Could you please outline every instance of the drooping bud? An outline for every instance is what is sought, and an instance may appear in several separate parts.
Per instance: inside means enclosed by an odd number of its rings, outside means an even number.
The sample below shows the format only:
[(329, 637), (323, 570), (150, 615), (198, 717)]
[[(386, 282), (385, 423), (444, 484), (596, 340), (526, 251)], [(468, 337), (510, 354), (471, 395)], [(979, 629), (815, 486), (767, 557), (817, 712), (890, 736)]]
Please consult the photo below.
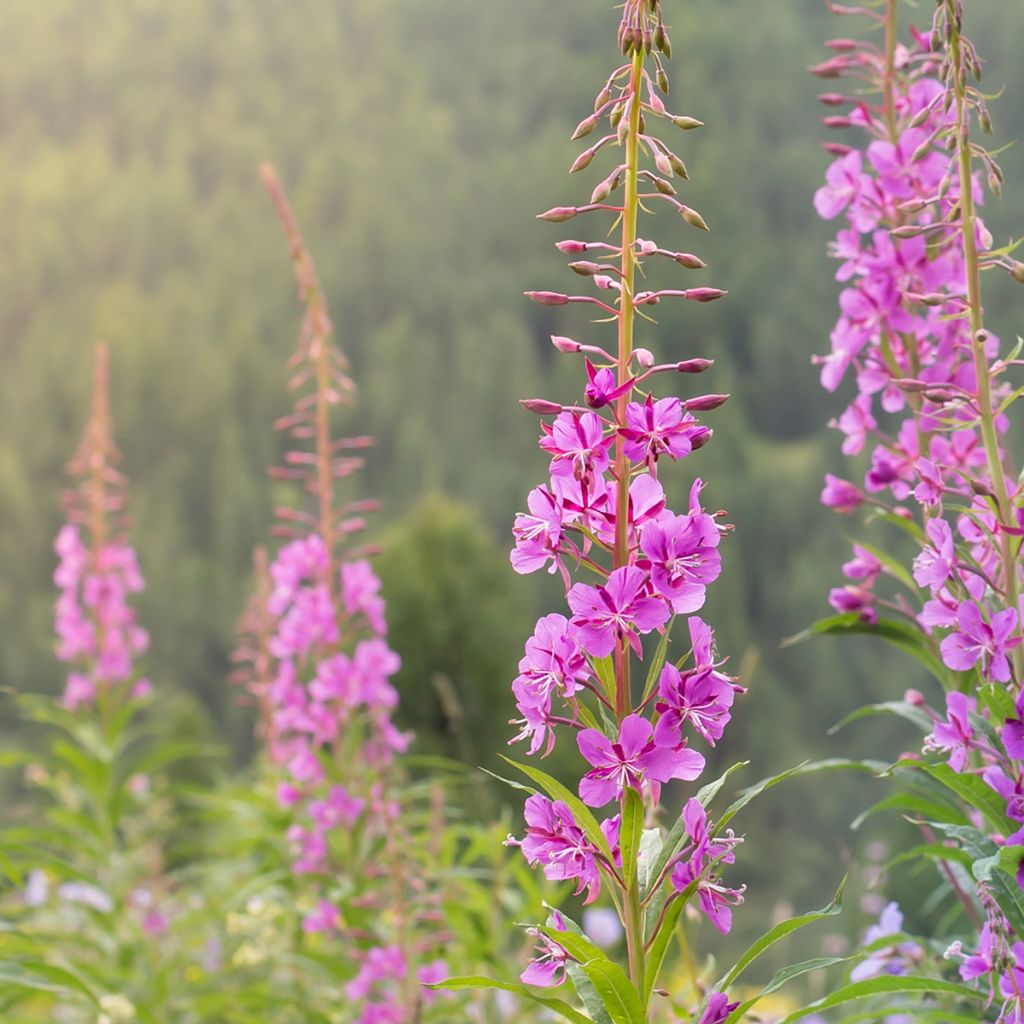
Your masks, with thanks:
[(684, 295), (685, 299), (692, 301), (703, 302), (709, 302), (719, 299), (728, 293), (721, 289), (709, 287), (699, 287), (685, 290)]
[(676, 116), (672, 118), (674, 126), (685, 131), (696, 129), (704, 126), (704, 122), (689, 116)]
[(688, 411), (708, 411), (716, 409), (725, 404), (731, 396), (727, 394), (708, 394), (686, 400), (683, 404)]
[(536, 216), (537, 218), (548, 222), (559, 223), (566, 221), (575, 217), (579, 211), (574, 207), (556, 207)]
[(576, 173), (587, 168), (593, 160), (597, 150), (593, 148), (589, 148), (580, 153), (571, 166), (570, 173)]
[(520, 404), (529, 412), (539, 415), (557, 415), (561, 413), (563, 408), (560, 404), (541, 399), (527, 399), (520, 400)]
[(699, 213), (688, 206), (680, 205), (679, 212), (684, 221), (690, 226), (703, 231), (708, 231), (709, 229), (706, 223)]
[(571, 137), (571, 141), (576, 141), (587, 136), (591, 133), (598, 122), (598, 116), (594, 114), (583, 119), (575, 129)]
[(547, 291), (528, 291), (523, 294), (532, 301), (538, 304), (546, 306), (561, 306), (569, 303), (569, 297), (564, 294)]
[(694, 374), (704, 372), (714, 365), (714, 360), (703, 358), (691, 358), (677, 363), (675, 367), (677, 372), (687, 374)]
[(633, 353), (633, 358), (641, 368), (648, 369), (654, 365), (655, 359), (654, 355), (650, 350), (643, 348), (636, 348)]
[(582, 348), (581, 344), (567, 337), (561, 336), (551, 336), (551, 341), (554, 347), (559, 351), (568, 354), (578, 353)]
[(681, 252), (675, 252), (673, 256), (674, 261), (685, 268), (692, 270), (705, 269), (708, 265), (697, 256), (693, 254)]

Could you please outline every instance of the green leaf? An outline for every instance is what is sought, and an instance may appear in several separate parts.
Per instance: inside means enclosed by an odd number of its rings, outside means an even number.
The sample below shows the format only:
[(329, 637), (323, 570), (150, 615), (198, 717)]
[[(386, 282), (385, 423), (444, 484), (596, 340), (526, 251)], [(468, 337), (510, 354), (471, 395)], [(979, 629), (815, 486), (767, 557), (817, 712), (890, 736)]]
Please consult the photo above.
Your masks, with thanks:
[(949, 672), (935, 653), (932, 642), (921, 631), (910, 625), (894, 619), (879, 618), (877, 622), (867, 622), (857, 613), (848, 613), (829, 617), (820, 620), (807, 629), (783, 641), (783, 647), (802, 642), (816, 635), (871, 635), (880, 637), (914, 657), (940, 682), (945, 682), (949, 676)]
[(593, 668), (604, 688), (606, 697), (614, 704), (616, 696), (616, 683), (614, 663), (613, 659), (610, 655), (602, 658), (592, 657), (590, 660)]
[(924, 734), (931, 732), (934, 723), (924, 710), (904, 701), (891, 701), (863, 706), (845, 717), (828, 730), (828, 735), (834, 735), (853, 722), (869, 717), (887, 714), (902, 718), (912, 723)]
[(696, 795), (697, 800), (706, 808), (711, 804), (729, 777), (738, 770), (749, 766), (750, 761), (742, 761), (734, 764), (715, 780), (701, 788)]
[(964, 800), (968, 807), (976, 808), (983, 814), (991, 827), (1005, 834), (1016, 830), (1016, 825), (1005, 815), (1006, 801), (979, 777), (969, 773), (957, 773), (945, 763), (931, 764), (921, 762), (920, 767), (926, 774), (940, 782), (948, 789)]
[(904, 565), (894, 557), (883, 550), (860, 540), (852, 541), (877, 558), (893, 577), (916, 594), (919, 589), (913, 578)]
[(643, 830), (641, 838), (638, 857), (638, 879), (641, 898), (646, 898), (652, 884), (659, 877), (654, 873), (653, 869), (661, 854), (665, 842), (661, 828)]
[(790, 934), (810, 924), (841, 913), (842, 897), (846, 882), (844, 878), (833, 900), (824, 908), (785, 920), (776, 925), (749, 946), (733, 967), (729, 970), (715, 986), (717, 990), (724, 991), (729, 988), (748, 966), (775, 943)]
[(894, 810), (921, 817), (939, 820), (948, 820), (952, 822), (963, 820), (946, 806), (922, 796), (911, 793), (896, 793), (871, 806), (859, 815), (851, 824), (851, 830), (857, 830), (870, 817), (883, 811)]
[(652, 942), (647, 958), (644, 991), (645, 1002), (649, 1001), (668, 951), (677, 923), (690, 895), (696, 887), (696, 883), (691, 883), (685, 892), (670, 904), (659, 929)]
[(544, 926), (541, 931), (564, 948), (571, 956), (577, 960), (596, 990), (614, 1024), (646, 1024), (646, 1016), (638, 994), (622, 968), (586, 938)]
[(580, 965), (570, 961), (566, 966), (566, 972), (591, 1019), (596, 1024), (614, 1024), (594, 986)]
[(877, 776), (887, 771), (891, 766), (884, 762), (867, 760), (827, 759), (816, 762), (807, 762), (761, 781), (745, 790), (727, 809), (715, 825), (713, 834), (717, 835), (734, 816), (754, 799), (767, 790), (790, 778), (818, 773), (823, 771), (850, 770), (866, 772)]
[(760, 992), (744, 1001), (730, 1015), (723, 1024), (734, 1024), (744, 1018), (749, 1010), (762, 998), (777, 991), (786, 985), (789, 981), (808, 973), (819, 970), (823, 970), (840, 963), (846, 962), (850, 957), (818, 957), (780, 969)]
[(560, 782), (541, 770), (529, 765), (524, 765), (502, 755), (502, 759), (528, 776), (542, 788), (551, 799), (564, 802), (571, 810), (578, 825), (582, 828), (589, 839), (609, 861), (613, 862), (611, 849), (595, 817), (589, 808)]
[(778, 1024), (790, 1024), (814, 1013), (857, 1000), (884, 995), (944, 993), (977, 1000), (983, 998), (983, 994), (960, 984), (937, 979), (895, 976), (888, 975), (850, 983), (786, 1016)]
[(643, 800), (638, 792), (629, 786), (624, 789), (624, 799), (620, 830), (620, 844), (623, 875), (627, 889), (631, 887), (636, 876), (638, 855), (642, 837), (645, 812)]
[(499, 982), (482, 976), (464, 976), (448, 979), (443, 982), (427, 987), (440, 990), (495, 989), (510, 992), (544, 1007), (574, 1024), (591, 1024), (591, 1020), (564, 1001), (553, 997), (540, 995), (525, 985), (521, 984)]

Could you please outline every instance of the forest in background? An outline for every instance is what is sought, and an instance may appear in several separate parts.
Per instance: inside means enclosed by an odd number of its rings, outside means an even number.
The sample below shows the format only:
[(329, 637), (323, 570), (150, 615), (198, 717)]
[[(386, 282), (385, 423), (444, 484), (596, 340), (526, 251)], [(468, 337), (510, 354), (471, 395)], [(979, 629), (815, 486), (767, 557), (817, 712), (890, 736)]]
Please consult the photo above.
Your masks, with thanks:
[[(574, 315), (529, 305), (521, 291), (569, 284), (553, 242), (573, 233), (534, 221), (534, 213), (575, 196), (568, 133), (587, 109), (608, 65), (613, 14), (604, 0), (534, 0), (486, 4), (473, 0), (178, 0), (7, 1), (0, 9), (0, 521), (0, 686), (57, 692), (63, 676), (51, 653), (52, 539), (60, 522), (61, 474), (85, 419), (92, 342), (111, 343), (113, 404), (147, 590), (140, 615), (154, 637), (146, 669), (190, 729), (226, 739), (238, 760), (252, 751), (251, 718), (226, 682), (235, 624), (251, 585), (251, 548), (266, 540), (274, 494), (264, 471), (281, 449), (271, 421), (288, 409), (284, 370), (299, 323), (286, 251), (256, 175), (260, 160), (271, 159), (291, 193), (360, 392), (347, 423), (377, 439), (356, 487), (384, 505), (372, 525), (390, 609), (392, 642), (402, 655), (403, 721), (420, 732), (420, 749), (493, 765), (513, 710), (508, 687), (533, 615), (549, 607), (553, 581), (516, 577), (507, 564), (509, 525), (547, 463), (536, 447), (537, 423), (517, 406), (519, 397), (573, 395), (580, 368), (553, 351), (547, 336), (598, 331)], [(822, 57), (822, 41), (842, 27), (814, 0), (787, 5), (697, 0), (675, 10), (674, 105), (708, 124), (686, 138), (687, 200), (709, 220), (706, 281), (730, 290), (727, 301), (658, 314), (682, 355), (716, 358), (716, 385), (734, 399), (709, 417), (716, 440), (687, 467), (711, 480), (706, 503), (728, 509), (737, 531), (724, 548), (724, 573), (709, 606), (722, 646), (751, 687), (719, 761), (752, 758), (751, 781), (810, 756), (869, 749), (868, 729), (829, 741), (825, 729), (872, 694), (892, 694), (894, 677), (922, 683), (909, 662), (890, 652), (825, 640), (780, 650), (780, 641), (824, 614), (846, 550), (845, 524), (817, 506), (823, 472), (841, 467), (837, 438), (823, 427), (843, 401), (820, 390), (810, 354), (826, 350), (837, 294), (811, 198), (827, 163), (810, 65)], [(767, 801), (748, 818), (761, 855), (742, 867), (758, 900), (817, 905), (842, 874), (847, 822), (871, 799), (868, 783), (841, 778), (804, 785), (806, 800)], [(974, 0), (976, 33), (991, 92), (1006, 87), (995, 114), (999, 141), (1024, 137), (1024, 73), (1005, 0)], [(985, 212), (996, 239), (1024, 234), (1024, 189)], [(1001, 335), (1020, 333), (1008, 281), (989, 320)], [(1024, 181), (1024, 157), (1014, 148), (1001, 159), (1009, 180)], [(673, 499), (689, 485), (687, 473), (675, 473)]]

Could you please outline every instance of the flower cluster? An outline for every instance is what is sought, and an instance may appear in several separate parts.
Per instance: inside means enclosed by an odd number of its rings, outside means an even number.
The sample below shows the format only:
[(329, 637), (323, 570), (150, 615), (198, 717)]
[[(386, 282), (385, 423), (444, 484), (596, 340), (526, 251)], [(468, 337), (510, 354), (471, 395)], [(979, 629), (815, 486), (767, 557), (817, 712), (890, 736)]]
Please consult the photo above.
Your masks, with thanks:
[[(331, 330), (315, 270), (273, 170), (264, 167), (264, 180), (289, 240), (300, 296), (306, 310), (291, 386), (302, 390), (294, 412), (277, 423), (298, 443), (273, 476), (304, 483), (317, 511), (281, 507), (277, 534), (289, 538), (269, 564), (263, 555), (260, 585), (243, 624), (247, 636), (239, 657), (250, 665), (244, 681), (259, 706), (267, 755), (278, 774), (278, 800), (293, 816), (287, 835), (293, 874), (308, 881), (313, 898), (301, 925), (307, 934), (346, 935), (355, 974), (345, 990), (361, 1024), (410, 1020), (432, 994), (406, 982), (412, 971), (424, 982), (439, 981), (446, 971), (442, 962), (417, 963), (417, 953), (434, 947), (420, 935), (411, 949), (411, 928), (417, 924), (415, 909), (396, 904), (394, 891), (378, 892), (392, 868), (399, 872), (402, 842), (401, 805), (395, 791), (394, 755), (405, 751), (412, 737), (396, 727), (391, 717), (399, 698), (390, 680), (400, 667), (399, 657), (387, 646), (385, 612), (378, 579), (365, 555), (346, 543), (363, 525), (362, 514), (375, 506), (372, 502), (335, 503), (334, 484), (359, 468), (362, 460), (348, 453), (369, 445), (368, 437), (333, 439), (330, 412), (354, 390), (342, 354), (331, 342)], [(384, 928), (354, 929), (348, 913), (378, 912), (384, 902), (401, 922), (401, 943), (390, 941)], [(341, 875), (361, 880), (357, 899), (332, 896), (332, 882)]]
[[(974, 126), (991, 131), (976, 50), (963, 33), (963, 0), (939, 0), (931, 28), (903, 46), (896, 37), (896, 1), (880, 11), (836, 7), (839, 13), (868, 14), (884, 31), (883, 47), (845, 38), (831, 41), (833, 57), (811, 70), (825, 79), (855, 79), (851, 94), (828, 92), (819, 97), (830, 109), (848, 111), (824, 118), (828, 127), (858, 130), (867, 146), (829, 145), (836, 157), (814, 202), (820, 216), (845, 219), (832, 247), (843, 289), (830, 354), (820, 359), (822, 383), (830, 392), (852, 377), (857, 394), (833, 425), (842, 433), (844, 454), (870, 453), (863, 486), (829, 475), (822, 502), (846, 515), (865, 504), (915, 538), (918, 550), (909, 571), (880, 549), (859, 544), (843, 570), (850, 583), (831, 592), (830, 601), (850, 622), (901, 630), (908, 646), (920, 652), (947, 691), (945, 716), (931, 709), (915, 690), (906, 698), (933, 721), (923, 752), (941, 757), (954, 775), (976, 775), (1006, 807), (996, 821), (973, 816), (1000, 845), (1024, 847), (1024, 764), (1021, 640), (1021, 492), (1006, 441), (1015, 394), (1004, 376), (1018, 362), (984, 326), (980, 271), (1000, 267), (1024, 281), (1024, 267), (997, 248), (977, 212), (986, 184), (998, 195), (1003, 175), (993, 157), (970, 137)], [(982, 933), (978, 956), (965, 963), (964, 978), (978, 978), (992, 931)], [(999, 1019), (1019, 1019), (1024, 990), (1017, 990)], [(968, 893), (953, 885), (967, 907), (976, 908), (984, 893)]]
[[(586, 379), (581, 402), (570, 405), (534, 398), (522, 404), (542, 418), (541, 448), (550, 459), (548, 479), (529, 493), (525, 511), (514, 518), (512, 564), (519, 574), (545, 569), (562, 577), (567, 608), (539, 619), (512, 686), (519, 715), (515, 740), (527, 742), (529, 754), (549, 754), (561, 732), (571, 733), (584, 763), (576, 810), (555, 794), (530, 796), (525, 806), (526, 837), (511, 841), (552, 880), (573, 880), (589, 904), (609, 882), (621, 908), (634, 981), (643, 971), (645, 937), (641, 909), (663, 884), (670, 892), (667, 902), (696, 895), (707, 917), (724, 933), (743, 894), (720, 883), (719, 867), (732, 862), (735, 837), (717, 833), (696, 797), (686, 803), (680, 837), (655, 885), (640, 893), (631, 859), (639, 854), (619, 833), (638, 801), (650, 822), (658, 813), (662, 786), (674, 780), (692, 782), (702, 775), (706, 758), (692, 743), (715, 745), (727, 724), (738, 685), (716, 653), (712, 628), (696, 615), (721, 571), (719, 546), (729, 527), (702, 503), (703, 481), (694, 479), (684, 513), (670, 509), (660, 475), (667, 465), (687, 458), (711, 440), (711, 429), (694, 416), (725, 404), (726, 394), (657, 397), (651, 386), (665, 373), (691, 377), (710, 368), (711, 360), (696, 358), (658, 364), (651, 351), (635, 344), (638, 323), (662, 300), (712, 301), (726, 293), (712, 286), (639, 291), (638, 284), (659, 262), (689, 273), (705, 266), (696, 255), (667, 249), (638, 235), (638, 214), (654, 203), (668, 203), (690, 228), (707, 230), (701, 215), (678, 200), (672, 179), (687, 179), (685, 163), (652, 131), (659, 120), (685, 130), (700, 127), (699, 120), (669, 113), (663, 98), (669, 87), (662, 60), (671, 51), (659, 1), (627, 0), (618, 37), (627, 61), (611, 74), (573, 138), (591, 135), (606, 119), (609, 127), (572, 165), (580, 172), (605, 148), (616, 151), (613, 170), (597, 185), (587, 205), (550, 209), (539, 218), (556, 224), (587, 214), (609, 212), (622, 231), (616, 242), (559, 241), (558, 250), (573, 258), (569, 268), (595, 286), (597, 296), (533, 291), (527, 297), (545, 307), (592, 304), (617, 328), (616, 352), (556, 334), (551, 341), (560, 353), (583, 356)], [(539, 934), (542, 955), (522, 975), (533, 984), (555, 984), (564, 977), (565, 952), (549, 931)], [(670, 637), (679, 616), (686, 617), (686, 654), (668, 656)], [(632, 673), (644, 661), (649, 682), (642, 696), (633, 688)], [(602, 822), (579, 810), (610, 808)]]
[(125, 480), (115, 467), (119, 455), (113, 442), (108, 393), (108, 355), (105, 345), (96, 348), (91, 414), (80, 446), (67, 467), (77, 485), (64, 496), (68, 521), (61, 528), (53, 545), (59, 561), (53, 579), (60, 592), (55, 607), (55, 630), (58, 638), (57, 657), (72, 667), (65, 684), (63, 706), (72, 711), (110, 696), (142, 698), (149, 692), (149, 681), (135, 678), (134, 660), (148, 648), (148, 634), (139, 624), (129, 598), (145, 589), (134, 548), (127, 543), (124, 514)]

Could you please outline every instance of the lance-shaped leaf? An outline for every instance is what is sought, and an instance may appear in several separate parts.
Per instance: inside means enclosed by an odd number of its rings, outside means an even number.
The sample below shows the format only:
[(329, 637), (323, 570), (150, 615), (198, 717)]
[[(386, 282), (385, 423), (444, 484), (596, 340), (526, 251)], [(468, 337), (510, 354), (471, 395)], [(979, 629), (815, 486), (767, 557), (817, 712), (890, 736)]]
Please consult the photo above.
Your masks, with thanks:
[(554, 997), (541, 995), (523, 984), (499, 982), (482, 976), (464, 976), (452, 978), (427, 987), (439, 990), (493, 989), (510, 992), (544, 1007), (564, 1019), (576, 1024), (593, 1024), (589, 1018), (564, 1001)]

